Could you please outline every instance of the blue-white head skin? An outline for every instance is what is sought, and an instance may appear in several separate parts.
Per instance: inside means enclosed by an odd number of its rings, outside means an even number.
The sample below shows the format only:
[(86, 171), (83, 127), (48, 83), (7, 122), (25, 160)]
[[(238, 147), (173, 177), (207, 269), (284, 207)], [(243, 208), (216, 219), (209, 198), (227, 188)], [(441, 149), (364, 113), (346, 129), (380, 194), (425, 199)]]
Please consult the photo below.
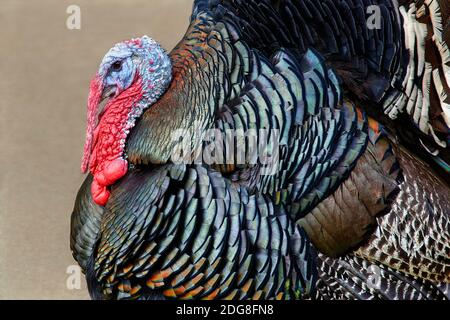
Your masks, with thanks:
[[(117, 44), (106, 54), (101, 63), (98, 71), (91, 83), (88, 104), (87, 129), (86, 140), (82, 165), (82, 172), (90, 171), (94, 176), (94, 181), (92, 185), (92, 193), (95, 202), (101, 205), (105, 205), (109, 195), (108, 187), (125, 175), (128, 169), (128, 164), (124, 156), (125, 141), (130, 129), (134, 126), (136, 119), (162, 96), (169, 86), (172, 80), (172, 67), (170, 57), (162, 47), (155, 41), (147, 36), (125, 41)], [(100, 106), (102, 101), (106, 101), (104, 107)]]
[(172, 67), (170, 58), (164, 49), (155, 41), (147, 36), (120, 42), (110, 49), (101, 62), (97, 76), (103, 81), (103, 87), (102, 98), (105, 99), (117, 96), (122, 92), (130, 87), (136, 79), (137, 74), (142, 77), (144, 97), (148, 99), (158, 99), (161, 94), (166, 90), (170, 83), (172, 78)]

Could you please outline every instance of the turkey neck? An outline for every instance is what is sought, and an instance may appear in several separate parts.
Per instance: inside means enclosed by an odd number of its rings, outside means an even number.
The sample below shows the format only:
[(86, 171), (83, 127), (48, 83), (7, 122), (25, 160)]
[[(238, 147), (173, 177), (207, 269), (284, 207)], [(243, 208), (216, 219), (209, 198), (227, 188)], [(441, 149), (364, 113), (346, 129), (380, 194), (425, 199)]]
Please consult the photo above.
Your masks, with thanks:
[(199, 138), (198, 133), (213, 126), (217, 95), (224, 95), (220, 90), (224, 90), (213, 83), (221, 69), (208, 64), (207, 60), (201, 57), (204, 50), (205, 40), (210, 30), (210, 20), (205, 20), (190, 28), (187, 33), (196, 32), (197, 36), (195, 40), (185, 39), (172, 51), (171, 56), (173, 68), (173, 79), (170, 87), (160, 99), (146, 111), (130, 133), (126, 149), (129, 162), (135, 164), (158, 164), (167, 163), (170, 159), (177, 142), (172, 135), (179, 130), (187, 130), (188, 139), (192, 144), (190, 148), (194, 149)]
[(128, 159), (131, 163), (138, 164), (159, 164), (168, 162), (177, 142), (174, 140), (173, 135), (178, 130), (183, 130), (190, 134), (190, 142), (195, 140), (195, 133), (190, 129), (195, 128), (202, 131), (213, 123), (213, 117), (208, 105), (205, 103), (206, 97), (200, 95), (201, 89), (198, 82), (193, 78), (197, 76), (192, 69), (187, 69), (185, 75), (181, 75), (177, 70), (173, 81), (166, 94), (156, 103), (147, 110), (131, 132), (127, 146), (127, 151)]

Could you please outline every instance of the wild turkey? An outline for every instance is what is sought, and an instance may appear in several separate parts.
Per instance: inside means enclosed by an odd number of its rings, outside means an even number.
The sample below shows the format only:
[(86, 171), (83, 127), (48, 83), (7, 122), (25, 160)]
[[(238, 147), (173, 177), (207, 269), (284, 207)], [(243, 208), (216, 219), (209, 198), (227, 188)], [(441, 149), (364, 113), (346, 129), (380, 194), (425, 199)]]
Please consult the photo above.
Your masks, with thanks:
[[(86, 274), (91, 297), (99, 299), (450, 299), (450, 192), (448, 174), (450, 131), (450, 49), (450, 8), (448, 1), (338, 0), (196, 0), (187, 34), (169, 55), (147, 36), (117, 44), (105, 57), (91, 85), (88, 116), (88, 132), (82, 169), (91, 171), (78, 194), (72, 215), (71, 246), (74, 256)], [(258, 135), (254, 138), (265, 145), (269, 155), (279, 154), (274, 174), (263, 175), (264, 163), (175, 164), (171, 159), (178, 142), (172, 134), (181, 128), (195, 150), (209, 147), (203, 138), (211, 127), (223, 133), (228, 130), (277, 129), (279, 145), (270, 142), (273, 137)], [(367, 20), (370, 9), (381, 14), (379, 28), (368, 27)], [(248, 152), (248, 137), (238, 146)], [(99, 102), (109, 99), (102, 110)]]

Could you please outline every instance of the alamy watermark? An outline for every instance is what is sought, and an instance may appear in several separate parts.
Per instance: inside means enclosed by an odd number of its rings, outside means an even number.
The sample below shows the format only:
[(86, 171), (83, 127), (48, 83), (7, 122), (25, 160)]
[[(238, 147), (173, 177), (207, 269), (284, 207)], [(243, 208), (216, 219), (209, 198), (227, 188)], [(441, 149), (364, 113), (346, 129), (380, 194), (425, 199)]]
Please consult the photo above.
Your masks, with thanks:
[[(69, 15), (66, 20), (66, 25), (67, 29), (72, 30), (81, 30), (81, 9), (79, 5), (73, 4), (66, 7), (66, 13)], [(368, 30), (381, 29), (382, 24), (382, 20), (381, 9), (379, 5), (371, 5), (366, 8), (366, 14), (368, 15), (366, 23)]]
[[(195, 132), (195, 129), (177, 129), (172, 134), (172, 142), (176, 142), (171, 157), (171, 161), (176, 164), (196, 164), (217, 165), (232, 165), (236, 166), (259, 165), (261, 170), (261, 175), (274, 175), (278, 169), (279, 159), (280, 131), (277, 129), (250, 129), (245, 131), (240, 129), (231, 129), (223, 131), (216, 129), (212, 129)], [(192, 128), (196, 128), (195, 124)]]
[(367, 28), (370, 30), (379, 29), (377, 30), (381, 29), (382, 17), (381, 13), (381, 9), (379, 5), (370, 5), (372, 6), (368, 6), (366, 11), (367, 15), (369, 15), (366, 21)]
[(68, 276), (66, 280), (66, 286), (68, 290), (81, 290), (82, 276), (82, 271), (80, 266), (76, 265), (71, 265), (67, 267), (66, 273)]
[(381, 269), (379, 266), (375, 265), (371, 265), (368, 269), (369, 275), (367, 281), (367, 286), (372, 289), (376, 290), (380, 290), (381, 286), (381, 282), (382, 278)]
[(66, 25), (67, 29), (72, 30), (80, 30), (81, 28), (81, 8), (77, 5), (69, 5), (66, 9), (66, 13), (69, 15), (66, 20)]

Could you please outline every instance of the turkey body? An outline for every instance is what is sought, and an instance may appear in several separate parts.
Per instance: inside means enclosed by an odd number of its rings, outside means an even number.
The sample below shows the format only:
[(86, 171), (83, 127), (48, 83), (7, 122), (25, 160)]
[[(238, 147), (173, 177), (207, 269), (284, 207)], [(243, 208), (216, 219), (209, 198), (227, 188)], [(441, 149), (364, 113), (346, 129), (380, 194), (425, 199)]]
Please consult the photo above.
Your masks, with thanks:
[[(450, 191), (446, 169), (449, 158), (449, 82), (450, 54), (448, 50), (450, 6), (444, 1), (341, 0), (217, 1), (195, 0), (191, 24), (185, 36), (172, 52), (173, 81), (166, 93), (142, 115), (127, 139), (126, 157), (133, 166), (124, 178), (112, 186), (110, 199), (104, 208), (93, 203), (89, 188), (92, 178), (88, 177), (79, 191), (72, 216), (71, 247), (75, 258), (86, 273), (92, 298), (104, 299), (450, 299)], [(266, 143), (269, 154), (279, 155), (273, 174), (263, 174), (263, 162), (210, 166), (203, 164), (174, 164), (169, 160), (177, 142), (170, 136), (179, 128), (193, 128), (188, 134), (193, 144), (209, 129), (228, 130), (277, 130), (279, 145), (270, 144), (268, 136), (256, 136), (257, 141)], [(367, 7), (379, 9), (381, 25), (377, 28), (368, 28)], [(248, 143), (242, 143), (239, 148), (248, 149)]]

